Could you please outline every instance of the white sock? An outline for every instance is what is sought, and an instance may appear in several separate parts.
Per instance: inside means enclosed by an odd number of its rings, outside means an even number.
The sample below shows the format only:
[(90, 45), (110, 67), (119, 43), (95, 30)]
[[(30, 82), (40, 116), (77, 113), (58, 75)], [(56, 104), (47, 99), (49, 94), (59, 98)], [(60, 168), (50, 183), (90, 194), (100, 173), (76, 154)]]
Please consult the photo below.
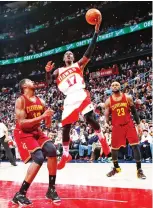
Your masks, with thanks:
[(63, 146), (63, 155), (64, 155), (68, 156), (69, 154), (69, 146)]

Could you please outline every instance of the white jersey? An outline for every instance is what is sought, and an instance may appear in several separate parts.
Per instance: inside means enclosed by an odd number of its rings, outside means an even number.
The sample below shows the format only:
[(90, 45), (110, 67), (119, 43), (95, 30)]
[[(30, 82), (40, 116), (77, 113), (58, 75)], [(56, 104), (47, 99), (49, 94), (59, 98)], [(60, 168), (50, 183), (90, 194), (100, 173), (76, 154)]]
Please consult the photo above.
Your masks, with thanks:
[(72, 93), (78, 90), (83, 89), (85, 88), (85, 84), (82, 71), (78, 63), (76, 62), (77, 63), (73, 63), (71, 66), (59, 68), (58, 75), (57, 80), (56, 78), (57, 85), (59, 89), (63, 94), (67, 95)]

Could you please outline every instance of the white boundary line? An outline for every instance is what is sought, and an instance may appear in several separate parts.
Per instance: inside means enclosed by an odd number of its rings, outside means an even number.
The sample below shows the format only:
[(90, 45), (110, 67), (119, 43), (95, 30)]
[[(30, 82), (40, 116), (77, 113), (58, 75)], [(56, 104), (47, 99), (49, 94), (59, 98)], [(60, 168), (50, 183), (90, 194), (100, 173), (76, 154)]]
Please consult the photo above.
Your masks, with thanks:
[(62, 198), (60, 199), (73, 200), (71, 199), (76, 200), (87, 200), (100, 201), (104, 201), (117, 202), (127, 203), (128, 201), (112, 200), (114, 199), (110, 200), (112, 199), (108, 200), (110, 199), (95, 198)]
[[(61, 200), (88, 200), (97, 201), (101, 201), (116, 202), (127, 203), (128, 201), (115, 200), (111, 199), (113, 200), (109, 199), (95, 198), (61, 198)], [(35, 198), (31, 199), (30, 197), (31, 202), (32, 201), (38, 200), (37, 201), (43, 200), (46, 198)], [(0, 202), (8, 202), (11, 200), (1, 199), (0, 198)]]

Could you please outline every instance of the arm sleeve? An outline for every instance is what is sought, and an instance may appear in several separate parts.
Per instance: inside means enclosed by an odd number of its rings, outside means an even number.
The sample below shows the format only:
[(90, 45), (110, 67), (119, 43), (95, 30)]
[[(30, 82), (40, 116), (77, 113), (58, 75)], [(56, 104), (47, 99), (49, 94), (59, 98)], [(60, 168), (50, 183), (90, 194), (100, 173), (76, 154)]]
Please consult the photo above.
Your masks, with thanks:
[(140, 119), (138, 114), (134, 105), (132, 106), (131, 107), (131, 111), (135, 121), (136, 121), (137, 124), (140, 124)]
[(98, 35), (98, 33), (94, 33), (92, 40), (87, 49), (84, 55), (86, 57), (90, 59), (90, 57), (91, 57), (93, 52), (95, 48), (96, 42)]

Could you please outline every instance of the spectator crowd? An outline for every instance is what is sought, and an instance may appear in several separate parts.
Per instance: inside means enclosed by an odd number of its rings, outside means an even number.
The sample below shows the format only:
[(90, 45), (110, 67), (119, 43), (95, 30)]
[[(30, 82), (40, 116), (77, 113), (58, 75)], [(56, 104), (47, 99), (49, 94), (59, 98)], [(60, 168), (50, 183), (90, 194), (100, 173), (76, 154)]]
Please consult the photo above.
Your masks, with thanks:
[[(146, 161), (152, 159), (153, 137), (152, 110), (152, 85), (151, 87), (152, 73), (151, 69), (152, 65), (152, 60), (149, 56), (142, 59), (138, 59), (131, 63), (127, 62), (123, 63), (118, 66), (120, 71), (121, 72), (117, 75), (102, 77), (97, 72), (97, 76), (93, 76), (90, 74), (85, 74), (86, 88), (90, 91), (92, 100), (94, 104), (97, 119), (100, 123), (110, 147), (111, 147), (111, 123), (108, 125), (105, 120), (104, 113), (104, 103), (111, 93), (110, 86), (113, 81), (116, 80), (120, 82), (122, 87), (122, 90), (132, 96), (141, 120), (141, 124), (143, 129), (143, 134), (139, 137), (141, 150), (142, 160)], [(79, 121), (74, 124), (71, 133), (70, 153), (71, 153), (74, 159), (85, 160), (89, 162), (92, 162), (96, 160), (102, 162), (109, 162), (109, 159), (105, 157), (101, 146), (92, 128), (84, 122), (84, 119), (81, 114)], [(52, 122), (52, 127), (48, 129), (42, 124), (45, 133), (50, 137), (57, 147), (57, 152), (59, 156), (62, 154), (62, 143), (61, 132), (62, 130), (60, 121), (62, 112), (64, 95), (59, 92), (55, 83), (53, 81), (50, 88), (40, 88), (36, 89), (36, 94), (44, 99), (55, 112)], [(14, 112), (14, 107), (15, 101), (19, 95), (18, 84), (11, 88), (2, 87), (0, 94), (0, 101), (1, 105), (0, 112), (0, 118), (5, 123), (9, 130), (11, 138), (13, 137), (14, 121), (15, 123)], [(129, 160), (133, 160), (133, 153), (131, 148), (127, 142), (126, 148), (121, 148), (119, 156), (120, 159)], [(38, 75), (33, 70), (29, 77)], [(2, 78), (7, 79), (11, 74)], [(20, 72), (17, 73), (20, 77)], [(13, 147), (15, 147), (14, 143)]]
[[(93, 32), (89, 26), (83, 21), (84, 26), (80, 29), (79, 25), (79, 21), (72, 26), (70, 22), (67, 24), (70, 24), (69, 29), (61, 24), (61, 30), (57, 29), (58, 35), (53, 38), (47, 38), (50, 36), (46, 36), (46, 33), (52, 34), (56, 32), (56, 28), (55, 26), (66, 21), (78, 18), (83, 15), (84, 15), (87, 10), (94, 7), (98, 9), (102, 8), (108, 4), (113, 4), (113, 2), (103, 1), (105, 2), (95, 2), (95, 4), (91, 3), (84, 7), (78, 7), (74, 9), (70, 3), (68, 6), (68, 11), (76, 11), (72, 14), (66, 14), (62, 9), (61, 13), (56, 12), (56, 5), (52, 8), (56, 14), (51, 16), (50, 13), (46, 14), (44, 21), (39, 19), (43, 19), (45, 14), (43, 14), (43, 18), (38, 18), (38, 20), (34, 18), (29, 19), (29, 22), (26, 22), (23, 25), (23, 20), (17, 20), (16, 24), (9, 23), (0, 28), (1, 33), (0, 37), (1, 41), (8, 38), (12, 39), (16, 39), (20, 37), (24, 38), (29, 38), (30, 40), (30, 35), (26, 37), (26, 35), (36, 32), (43, 29), (44, 32), (39, 36), (39, 33), (35, 34), (35, 38), (32, 39), (29, 44), (29, 40), (26, 45), (26, 49), (22, 50), (22, 44), (18, 44), (18, 41), (14, 46), (10, 43), (4, 46), (3, 52), (0, 58), (5, 59), (14, 58), (20, 56), (24, 56), (37, 53), (54, 48), (59, 46), (59, 32), (60, 34), (60, 46), (79, 40), (89, 38), (92, 36)], [(109, 33), (120, 29), (124, 27), (132, 26), (144, 21), (151, 20), (150, 12), (147, 10), (142, 13), (138, 4), (133, 12), (132, 10), (130, 15), (128, 14), (127, 18), (121, 18), (117, 11), (111, 14), (111, 17), (109, 17), (109, 21), (105, 20), (104, 19), (103, 24), (101, 30), (101, 34)], [(27, 8), (40, 8), (40, 6), (48, 6), (48, 4), (52, 6), (52, 2), (45, 3), (41, 2), (31, 2)], [(111, 53), (115, 54), (116, 50)], [(104, 57), (110, 56), (106, 54)], [(32, 20), (35, 22), (30, 22)], [(135, 13), (135, 15), (131, 14)]]
[[(6, 4), (0, 5), (0, 40), (1, 46), (0, 55), (0, 59), (6, 59), (35, 54), (77, 41), (83, 40), (92, 37), (94, 27), (90, 27), (83, 18), (87, 10), (91, 8), (97, 8), (102, 12), (103, 20), (100, 34), (110, 33), (125, 27), (132, 26), (145, 21), (151, 20), (151, 2), (114, 2), (110, 1), (92, 2), (66, 2), (60, 6), (58, 2), (43, 1), (41, 2), (37, 1), (35, 2), (14, 2), (13, 7)], [(151, 69), (152, 67), (152, 57), (149, 56), (152, 47), (151, 28), (146, 28), (142, 30), (101, 42), (97, 44), (92, 58), (87, 70), (84, 75), (87, 90), (89, 90), (96, 114), (96, 118), (99, 122), (109, 145), (111, 149), (111, 122), (107, 125), (104, 114), (104, 104), (106, 100), (112, 93), (110, 87), (112, 82), (117, 81), (121, 83), (122, 91), (131, 95), (133, 99), (140, 118), (143, 131), (142, 135), (139, 135), (141, 155), (143, 161), (152, 161), (153, 147), (152, 99), (152, 87), (151, 83), (153, 76)], [(52, 125), (50, 129), (46, 128), (43, 122), (41, 125), (43, 130), (46, 135), (51, 138), (57, 149), (57, 153), (60, 157), (62, 153), (62, 133), (61, 118), (63, 107), (63, 101), (65, 97), (57, 88), (55, 81), (52, 81), (48, 87), (45, 81), (45, 76), (44, 63), (46, 63), (49, 57), (12, 65), (0, 66), (0, 121), (7, 126), (9, 131), (8, 144), (15, 158), (20, 160), (20, 157), (13, 136), (13, 131), (15, 127), (15, 117), (14, 113), (15, 101), (20, 95), (18, 82), (25, 77), (35, 81), (36, 91), (37, 95), (45, 100), (48, 106), (52, 108), (55, 112), (52, 120)], [(82, 115), (80, 115), (78, 122), (74, 123), (71, 130), (70, 135), (71, 140), (70, 145), (70, 153), (75, 160), (84, 160), (88, 162), (109, 162), (112, 158), (107, 158), (92, 128), (86, 124)], [(133, 154), (132, 149), (127, 142), (126, 148), (121, 148), (119, 152), (119, 159), (126, 160), (133, 160)], [(62, 53), (51, 57), (56, 62), (56, 66), (61, 66)], [(75, 60), (84, 53), (84, 47), (80, 48), (75, 53)], [(2, 145), (0, 148), (0, 160), (7, 159)], [(117, 69), (117, 73), (108, 75), (102, 72)], [(99, 68), (103, 60), (103, 65), (107, 65), (105, 70)], [(91, 73), (90, 68), (94, 71), (95, 67), (100, 70)], [(128, 7), (128, 13), (124, 12)], [(109, 65), (115, 62), (119, 64)]]

